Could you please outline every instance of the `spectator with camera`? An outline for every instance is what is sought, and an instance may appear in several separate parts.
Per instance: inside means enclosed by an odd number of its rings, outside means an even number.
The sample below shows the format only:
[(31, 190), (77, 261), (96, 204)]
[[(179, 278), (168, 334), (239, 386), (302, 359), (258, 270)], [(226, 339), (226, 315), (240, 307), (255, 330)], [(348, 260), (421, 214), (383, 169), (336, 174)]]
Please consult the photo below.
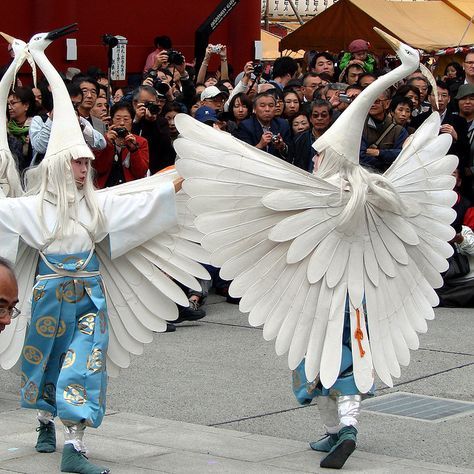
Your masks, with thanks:
[[(204, 58), (201, 64), (196, 80), (197, 83), (203, 83), (207, 86), (214, 85), (220, 80), (228, 80), (229, 78), (227, 58), (227, 51), (226, 46), (221, 44), (215, 45), (209, 44), (206, 49)], [(219, 55), (220, 61), (220, 71), (218, 78), (214, 76), (215, 81), (212, 83), (206, 84), (209, 63), (213, 54)]]
[[(178, 51), (171, 50), (167, 51), (163, 51), (157, 56), (157, 60), (152, 68), (148, 70), (144, 78), (143, 85), (152, 86), (157, 90), (159, 97), (164, 97), (169, 102), (178, 101), (184, 104), (186, 108), (190, 109), (195, 92), (195, 87), (191, 77), (186, 69), (186, 64), (184, 55)], [(166, 103), (165, 101), (162, 106)]]
[(148, 141), (149, 151), (149, 167), (151, 174), (174, 164), (176, 155), (171, 142), (169, 130), (167, 122), (161, 115), (162, 107), (158, 102), (159, 97), (157, 92), (153, 87), (142, 85), (135, 92), (133, 98), (133, 106), (135, 111), (135, 115), (132, 126), (132, 133), (140, 136), (144, 138)]
[(145, 177), (149, 167), (149, 156), (148, 143), (146, 139), (132, 133), (132, 125), (134, 114), (133, 108), (130, 104), (122, 102), (114, 105), (111, 109), (111, 124), (106, 134), (107, 145), (105, 149), (95, 153), (96, 159), (91, 162), (97, 173), (96, 182), (98, 188), (102, 188), (114, 186), (126, 182)]
[(229, 111), (231, 102), (234, 97), (239, 94), (245, 94), (252, 99), (257, 92), (257, 85), (262, 73), (263, 67), (261, 64), (248, 61), (244, 67), (244, 71), (237, 76), (235, 85), (224, 105), (224, 111)]
[(237, 138), (249, 144), (265, 151), (277, 157), (287, 160), (290, 155), (289, 150), (291, 143), (291, 136), (289, 126), (287, 121), (283, 119), (275, 117), (276, 100), (275, 95), (268, 91), (258, 94), (255, 98), (253, 104), (253, 115), (249, 118), (241, 122), (233, 134)]
[(148, 55), (145, 64), (144, 69), (144, 73), (146, 73), (152, 68), (157, 68), (156, 61), (157, 63), (157, 57), (163, 52), (172, 48), (172, 43), (171, 39), (167, 36), (163, 35), (164, 36), (157, 36), (154, 40), (154, 44), (155, 50)]

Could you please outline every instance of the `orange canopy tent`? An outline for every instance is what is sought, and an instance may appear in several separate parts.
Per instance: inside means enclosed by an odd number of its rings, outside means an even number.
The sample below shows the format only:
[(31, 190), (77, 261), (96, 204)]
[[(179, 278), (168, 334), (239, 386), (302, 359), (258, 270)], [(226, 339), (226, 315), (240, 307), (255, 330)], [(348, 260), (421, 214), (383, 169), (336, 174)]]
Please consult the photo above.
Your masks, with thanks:
[(370, 42), (372, 51), (377, 54), (391, 51), (390, 46), (372, 30), (376, 26), (412, 46), (429, 52), (453, 46), (474, 44), (474, 26), (471, 19), (474, 12), (474, 1), (466, 0), (434, 0), (418, 2), (407, 2), (384, 0), (339, 0), (338, 2), (282, 39), (279, 46), (280, 51), (287, 50), (329, 50), (335, 52), (345, 50), (353, 39), (362, 38)]

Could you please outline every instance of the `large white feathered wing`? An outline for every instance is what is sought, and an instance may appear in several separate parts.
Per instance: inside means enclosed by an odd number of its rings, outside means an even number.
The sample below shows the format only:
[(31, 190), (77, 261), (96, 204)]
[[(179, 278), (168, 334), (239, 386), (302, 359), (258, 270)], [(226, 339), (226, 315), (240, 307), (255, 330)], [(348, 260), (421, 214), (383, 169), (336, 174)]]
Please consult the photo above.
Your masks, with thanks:
[[(106, 289), (109, 321), (108, 373), (113, 376), (118, 374), (118, 370), (129, 366), (131, 354), (142, 354), (144, 344), (152, 341), (154, 332), (162, 332), (166, 330), (166, 321), (174, 321), (178, 316), (177, 304), (188, 307), (189, 302), (184, 292), (176, 282), (201, 292), (201, 287), (196, 278), (209, 279), (207, 271), (198, 262), (205, 263), (209, 262), (209, 255), (198, 243), (203, 236), (193, 225), (194, 217), (186, 206), (187, 196), (181, 192), (176, 196), (178, 215), (178, 227), (171, 232), (165, 232), (115, 259), (111, 260), (106, 241), (99, 243), (96, 248), (101, 266), (101, 272)], [(177, 177), (177, 173), (173, 170), (103, 190), (98, 193), (128, 194), (148, 191)]]
[(190, 196), (189, 207), (197, 216), (196, 227), (206, 234), (201, 244), (211, 252), (211, 263), (221, 268), (222, 278), (233, 280), (230, 291), (233, 296), (241, 297), (240, 310), (249, 313), (250, 325), (264, 325), (263, 335), (266, 340), (275, 339), (276, 354), (288, 353), (289, 368), (293, 369), (306, 357), (306, 376), (312, 381), (319, 373), (323, 386), (331, 387), (339, 374), (345, 310), (348, 296), (349, 300), (355, 381), (361, 392), (367, 392), (373, 384), (375, 370), (386, 384), (392, 385), (392, 376), (400, 376), (400, 366), (409, 363), (409, 350), (418, 348), (417, 332), (427, 331), (425, 319), (432, 318), (437, 299), (432, 287), (440, 285), (450, 247), (446, 242), (454, 236), (449, 224), (453, 219), (453, 180), (450, 175), (456, 165), (453, 157), (445, 157), (450, 139), (438, 137), (439, 119), (435, 114), (417, 133), (411, 143), (386, 174), (409, 211), (403, 216), (388, 209), (369, 190), (364, 204), (350, 220), (354, 225), (339, 226), (342, 212), (350, 197), (350, 191), (318, 178), (181, 114), (175, 119), (181, 136), (174, 144), (179, 156), (177, 167), (179, 174), (185, 178), (184, 189)]

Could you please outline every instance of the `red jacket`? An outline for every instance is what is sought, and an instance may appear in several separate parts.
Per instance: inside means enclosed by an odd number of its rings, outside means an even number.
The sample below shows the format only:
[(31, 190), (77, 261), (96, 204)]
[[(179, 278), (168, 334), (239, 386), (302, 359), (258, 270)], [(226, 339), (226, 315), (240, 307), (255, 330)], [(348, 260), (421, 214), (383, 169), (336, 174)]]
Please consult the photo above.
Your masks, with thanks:
[[(130, 151), (125, 147), (120, 150), (120, 159), (122, 163), (126, 162), (123, 166), (124, 177), (126, 182), (145, 177), (149, 167), (149, 154), (148, 143), (146, 139), (134, 134), (138, 147), (137, 151)], [(98, 188), (104, 188), (109, 176), (116, 151), (113, 143), (106, 139), (107, 145), (105, 149), (93, 151), (96, 159), (92, 161), (92, 165), (96, 172), (96, 184)], [(128, 162), (127, 167), (127, 156), (130, 155)]]

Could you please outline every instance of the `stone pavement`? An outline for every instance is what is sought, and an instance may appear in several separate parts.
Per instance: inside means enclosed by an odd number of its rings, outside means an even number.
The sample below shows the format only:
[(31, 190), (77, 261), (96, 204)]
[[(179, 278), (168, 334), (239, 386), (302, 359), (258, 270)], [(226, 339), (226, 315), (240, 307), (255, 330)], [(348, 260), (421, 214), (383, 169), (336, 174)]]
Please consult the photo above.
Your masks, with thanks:
[[(100, 465), (110, 467), (112, 474), (173, 473), (272, 473), (279, 474), (329, 472), (318, 467), (322, 455), (313, 451), (303, 442), (249, 433), (127, 413), (111, 412), (106, 417), (101, 428), (87, 432), (86, 443), (91, 452), (90, 459)], [(60, 452), (49, 454), (35, 453), (34, 446), (36, 438), (34, 412), (17, 408), (17, 401), (9, 395), (0, 395), (1, 410), (0, 441), (0, 474), (26, 473), (31, 474), (48, 474), (59, 472)], [(374, 473), (467, 473), (471, 470), (369, 453), (357, 450), (346, 463), (343, 472)]]
[[(117, 379), (109, 379), (108, 414), (99, 430), (88, 429), (86, 440), (93, 460), (111, 468), (113, 473), (171, 472), (176, 473), (240, 473), (323, 472), (319, 467), (320, 454), (309, 449), (307, 441), (318, 439), (323, 432), (316, 404), (300, 407), (291, 392), (289, 371), (284, 357), (276, 357), (272, 343), (263, 341), (261, 328), (252, 328), (236, 306), (225, 303), (222, 297), (211, 295), (206, 309), (208, 316), (199, 322), (182, 324), (175, 333), (159, 334)], [(383, 415), (365, 410), (363, 402), (358, 448), (347, 462), (343, 472), (381, 473), (474, 472), (474, 412), (432, 423), (407, 417)], [(429, 332), (420, 337), (420, 350), (412, 352), (412, 361), (392, 388), (377, 383), (377, 396), (400, 392), (469, 402), (473, 402), (474, 360), (474, 311), (470, 309), (452, 309), (438, 308), (435, 321), (429, 321)], [(60, 454), (38, 454), (34, 451), (36, 422), (33, 411), (18, 409), (19, 377), (11, 371), (0, 370), (0, 474), (11, 473), (47, 474), (59, 472)]]

